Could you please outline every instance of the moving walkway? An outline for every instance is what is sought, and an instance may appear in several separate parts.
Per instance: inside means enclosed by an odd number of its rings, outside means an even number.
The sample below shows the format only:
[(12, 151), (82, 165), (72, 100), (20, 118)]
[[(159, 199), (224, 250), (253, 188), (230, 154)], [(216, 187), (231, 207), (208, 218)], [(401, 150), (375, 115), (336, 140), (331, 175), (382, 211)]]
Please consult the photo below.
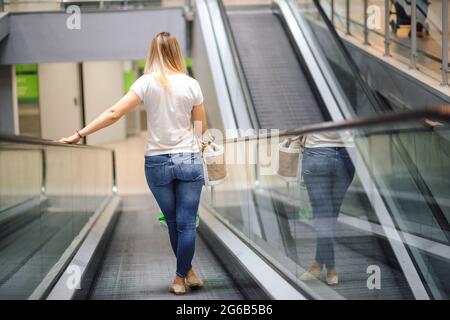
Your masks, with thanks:
[[(194, 264), (206, 281), (206, 288), (183, 298), (234, 299), (448, 299), (450, 250), (449, 233), (449, 158), (448, 108), (385, 115), (390, 105), (381, 101), (360, 76), (316, 3), (303, 11), (290, 2), (276, 1), (277, 7), (226, 8), (218, 1), (197, 1), (197, 17), (202, 35), (195, 45), (207, 47), (209, 60), (217, 57), (212, 82), (203, 82), (204, 75), (195, 66), (201, 59), (194, 60), (194, 71), (202, 84), (215, 86), (215, 91), (220, 98), (217, 106), (208, 106), (209, 114), (221, 114), (222, 128), (291, 129), (267, 135), (237, 137), (223, 140), (227, 153), (234, 152), (236, 158), (227, 165), (228, 177), (222, 185), (205, 188), (201, 204), (198, 249)], [(173, 274), (174, 261), (164, 232), (156, 222), (156, 206), (150, 195), (119, 196), (115, 179), (115, 159), (112, 150), (88, 146), (72, 146), (21, 137), (0, 136), (0, 261), (0, 298), (61, 299), (164, 299), (175, 298), (167, 293), (167, 281)], [(313, 261), (316, 242), (316, 229), (302, 181), (284, 181), (272, 166), (278, 158), (278, 145), (282, 139), (310, 133), (354, 130), (357, 149), (357, 173), (344, 201), (336, 227), (336, 259), (340, 280), (339, 286), (330, 287), (320, 280), (309, 282), (300, 281), (299, 277)], [(253, 31), (246, 21), (251, 18), (261, 27)], [(255, 51), (250, 48), (259, 48), (262, 61), (255, 63)], [(271, 54), (283, 63), (279, 65), (269, 63)], [(379, 274), (380, 287), (368, 279)]]
[[(321, 281), (304, 282), (297, 279), (312, 261), (316, 238), (314, 220), (299, 213), (299, 209), (308, 209), (299, 184), (286, 184), (277, 174), (264, 172), (268, 162), (227, 163), (229, 175), (225, 183), (211, 188), (205, 188), (200, 209), (201, 218), (194, 266), (205, 280), (206, 288), (192, 293), (184, 298), (203, 299), (383, 299), (444, 298), (448, 291), (446, 274), (450, 253), (445, 237), (445, 229), (424, 219), (419, 230), (407, 214), (401, 220), (392, 212), (398, 207), (391, 206), (389, 189), (382, 189), (374, 184), (371, 189), (366, 185), (364, 165), (358, 166), (357, 175), (345, 199), (337, 225), (336, 238), (336, 259), (341, 278), (340, 285), (331, 288)], [(87, 146), (60, 145), (49, 141), (1, 135), (0, 160), (2, 172), (0, 257), (2, 261), (0, 292), (2, 299), (20, 298), (41, 299), (163, 299), (175, 298), (167, 292), (167, 281), (173, 273), (175, 264), (166, 235), (156, 218), (157, 207), (150, 194), (118, 196), (114, 179), (114, 154), (111, 150)], [(358, 145), (368, 150), (373, 141), (388, 140), (395, 131), (387, 133), (386, 126), (420, 126), (423, 118), (448, 124), (450, 110), (446, 108), (388, 115), (367, 119), (324, 123), (283, 132), (278, 135), (235, 138), (224, 141), (227, 147), (250, 153), (256, 150), (248, 145), (262, 149), (284, 138), (315, 131), (355, 130)], [(375, 172), (386, 165), (360, 151), (358, 162), (365, 163)], [(379, 268), (381, 288), (374, 289), (367, 285), (370, 268)], [(384, 205), (395, 224), (388, 225), (388, 219), (377, 212)], [(429, 297), (418, 297), (418, 285), (424, 286)], [(424, 214), (422, 202), (416, 204), (416, 213)], [(409, 259), (414, 269), (404, 268)], [(419, 276), (414, 283), (414, 273)]]
[[(159, 211), (157, 204), (150, 194), (132, 195), (122, 197), (122, 203), (121, 214), (105, 252), (104, 256), (89, 294), (89, 299), (173, 299), (173, 294), (168, 291), (168, 281), (175, 272), (176, 261), (171, 250), (166, 228), (161, 227), (157, 221), (155, 213)], [(238, 300), (246, 298), (234, 283), (232, 278), (207, 245), (203, 237), (198, 237), (196, 245), (196, 257), (193, 265), (197, 273), (207, 280), (205, 290), (197, 290), (182, 299), (229, 299)]]
[[(160, 225), (157, 218), (159, 209), (150, 193), (120, 196), (117, 192), (115, 173), (115, 156), (112, 150), (99, 147), (61, 144), (50, 141), (31, 138), (2, 135), (0, 139), (1, 186), (0, 199), (0, 299), (170, 299), (175, 297), (168, 291), (168, 283), (175, 273), (175, 259), (171, 250), (166, 228)], [(232, 260), (237, 258), (227, 251), (209, 226), (205, 213), (202, 217), (201, 233), (197, 239), (196, 256), (193, 264), (198, 274), (205, 279), (206, 289), (191, 292), (187, 299), (267, 299), (272, 297), (258, 286), (254, 279)], [(237, 247), (241, 254), (254, 262), (259, 260), (250, 249)], [(225, 231), (220, 234), (231, 241), (237, 240)], [(290, 297), (302, 297), (296, 291)], [(280, 295), (290, 296), (288, 292)]]

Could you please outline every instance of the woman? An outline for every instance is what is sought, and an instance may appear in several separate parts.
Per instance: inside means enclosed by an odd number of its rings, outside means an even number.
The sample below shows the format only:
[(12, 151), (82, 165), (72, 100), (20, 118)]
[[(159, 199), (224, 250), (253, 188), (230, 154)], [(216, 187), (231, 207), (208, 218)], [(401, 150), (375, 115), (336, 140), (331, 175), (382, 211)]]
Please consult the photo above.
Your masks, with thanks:
[(177, 259), (176, 276), (169, 289), (176, 294), (185, 294), (187, 287), (202, 287), (204, 283), (196, 276), (191, 264), (195, 250), (196, 218), (203, 181), (203, 169), (197, 137), (202, 136), (207, 131), (202, 92), (197, 81), (187, 75), (183, 56), (177, 39), (168, 32), (160, 32), (151, 42), (148, 52), (144, 75), (137, 80), (126, 95), (92, 122), (68, 138), (61, 138), (60, 143), (77, 143), (82, 138), (116, 122), (125, 114), (143, 102), (147, 111), (148, 134), (145, 151), (145, 173), (149, 187), (166, 218), (171, 246)]
[(319, 278), (325, 265), (327, 272), (327, 285), (337, 285), (339, 280), (335, 264), (335, 257), (334, 246), (337, 220), (344, 197), (353, 179), (355, 172), (354, 162), (355, 158), (354, 143), (351, 131), (340, 134), (336, 132), (326, 132), (308, 135), (306, 140), (302, 163), (302, 174), (308, 193), (314, 217), (317, 241), (315, 260), (308, 270), (299, 278), (304, 281)]

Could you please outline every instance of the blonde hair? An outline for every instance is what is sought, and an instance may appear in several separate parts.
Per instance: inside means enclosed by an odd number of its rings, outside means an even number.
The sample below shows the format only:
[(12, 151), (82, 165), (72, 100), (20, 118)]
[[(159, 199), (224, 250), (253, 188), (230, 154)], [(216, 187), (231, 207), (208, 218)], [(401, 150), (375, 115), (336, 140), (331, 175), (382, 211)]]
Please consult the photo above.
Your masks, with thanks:
[(145, 74), (155, 73), (157, 78), (166, 90), (170, 90), (169, 84), (166, 75), (167, 72), (178, 73), (186, 73), (185, 61), (178, 42), (175, 36), (172, 35), (168, 32), (160, 32), (152, 40), (149, 47), (144, 72)]

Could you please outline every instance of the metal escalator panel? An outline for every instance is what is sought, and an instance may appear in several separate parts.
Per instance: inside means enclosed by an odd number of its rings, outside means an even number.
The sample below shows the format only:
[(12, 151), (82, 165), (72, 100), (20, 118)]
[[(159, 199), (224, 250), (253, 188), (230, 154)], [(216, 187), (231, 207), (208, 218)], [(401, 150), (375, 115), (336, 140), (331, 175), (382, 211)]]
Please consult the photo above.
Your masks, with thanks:
[(323, 122), (324, 118), (321, 107), (295, 52), (279, 17), (270, 8), (259, 7), (250, 9), (240, 8), (226, 9), (239, 57), (250, 93), (258, 122), (260, 128), (269, 128), (292, 129), (308, 124)]

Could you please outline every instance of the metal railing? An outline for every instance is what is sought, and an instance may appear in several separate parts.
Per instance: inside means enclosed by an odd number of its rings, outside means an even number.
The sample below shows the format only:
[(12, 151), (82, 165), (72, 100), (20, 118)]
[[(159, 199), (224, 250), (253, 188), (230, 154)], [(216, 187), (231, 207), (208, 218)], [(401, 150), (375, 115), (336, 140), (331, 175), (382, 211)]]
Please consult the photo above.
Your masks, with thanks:
[[(417, 47), (417, 30), (416, 26), (417, 22), (417, 0), (411, 0), (411, 20), (410, 27), (411, 33), (409, 45), (391, 38), (391, 33), (389, 23), (391, 13), (391, 0), (385, 0), (384, 5), (385, 24), (383, 33), (371, 30), (368, 25), (368, 11), (369, 5), (367, 0), (364, 0), (363, 8), (364, 12), (363, 33), (364, 37), (363, 44), (369, 45), (369, 33), (373, 32), (384, 38), (384, 56), (391, 56), (391, 45), (393, 41), (400, 46), (407, 46), (410, 50), (410, 67), (417, 70), (417, 58), (419, 53), (424, 55), (424, 56), (441, 64), (441, 83), (444, 87), (449, 85), (449, 75), (450, 71), (449, 62), (449, 13), (449, 7), (448, 0), (442, 0), (442, 29), (441, 52), (441, 58), (437, 57), (431, 53)], [(345, 3), (345, 30), (346, 35), (351, 35), (351, 24), (361, 24), (351, 18), (350, 14), (351, 10), (351, 1), (347, 0)], [(331, 20), (334, 25), (336, 12), (335, 1), (329, 0), (329, 4), (331, 7)]]
[[(402, 112), (393, 112), (387, 113), (374, 117), (360, 118), (338, 121), (331, 121), (314, 124), (301, 127), (301, 128), (289, 130), (278, 130), (275, 134), (270, 132), (248, 136), (226, 139), (216, 142), (223, 143), (234, 143), (238, 142), (265, 139), (275, 136), (284, 137), (282, 136), (305, 135), (315, 133), (346, 130), (394, 124), (410, 122), (417, 122), (423, 120), (430, 120), (450, 124), (450, 105), (434, 108), (427, 108), (418, 110)], [(382, 132), (386, 133), (389, 132), (385, 130)]]

